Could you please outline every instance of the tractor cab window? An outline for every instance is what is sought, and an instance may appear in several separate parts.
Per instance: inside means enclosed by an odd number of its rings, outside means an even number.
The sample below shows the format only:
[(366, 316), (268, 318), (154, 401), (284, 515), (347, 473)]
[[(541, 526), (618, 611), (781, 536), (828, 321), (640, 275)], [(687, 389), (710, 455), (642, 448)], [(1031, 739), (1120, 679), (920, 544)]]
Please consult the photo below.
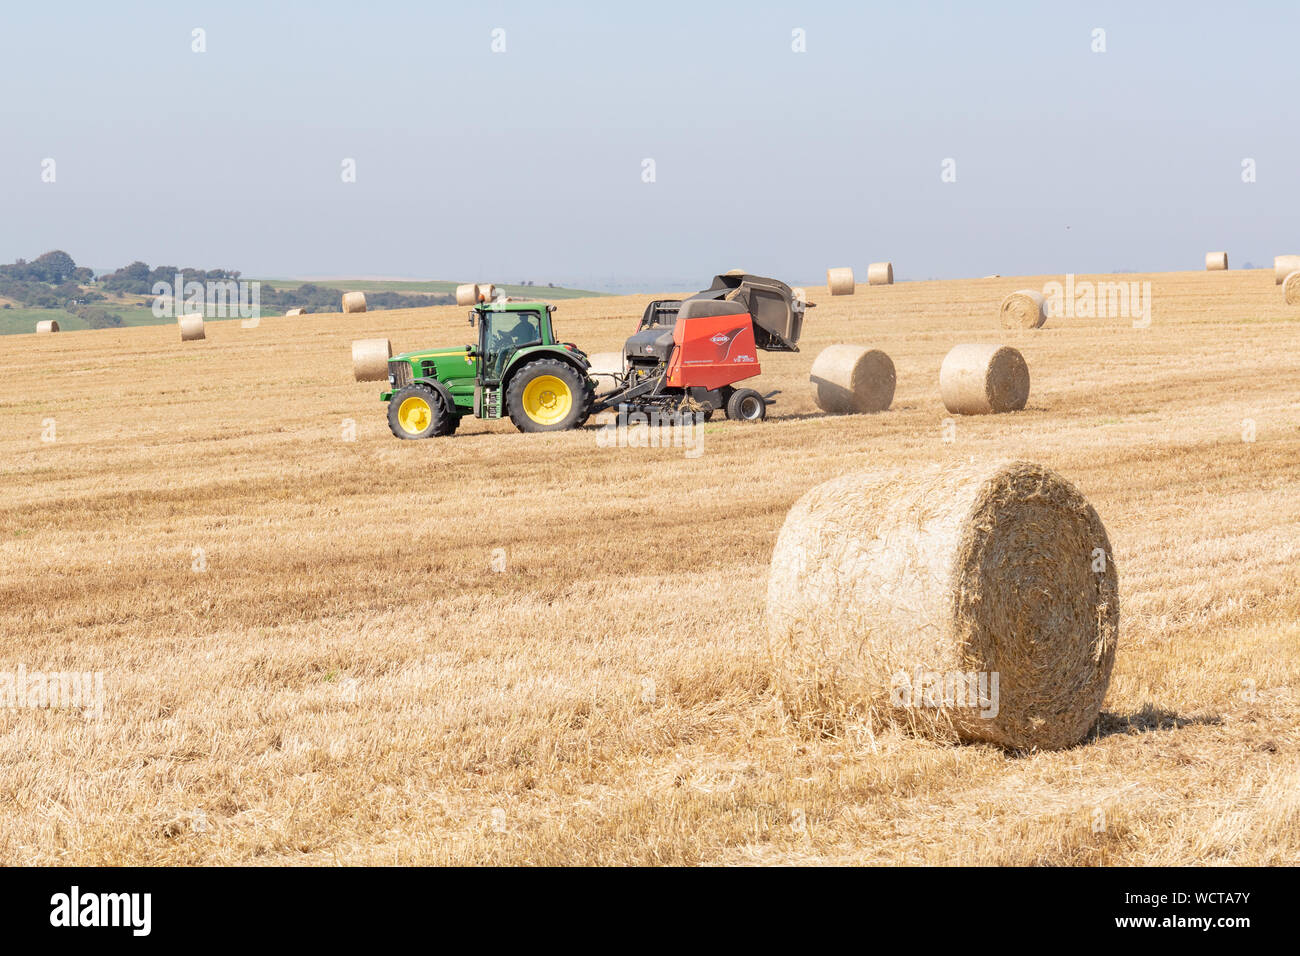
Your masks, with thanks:
[(502, 312), (487, 311), (483, 313), (481, 326), (483, 361), (482, 369), (489, 379), (499, 379), (505, 364), (518, 348), (542, 343), (540, 316), (536, 311)]

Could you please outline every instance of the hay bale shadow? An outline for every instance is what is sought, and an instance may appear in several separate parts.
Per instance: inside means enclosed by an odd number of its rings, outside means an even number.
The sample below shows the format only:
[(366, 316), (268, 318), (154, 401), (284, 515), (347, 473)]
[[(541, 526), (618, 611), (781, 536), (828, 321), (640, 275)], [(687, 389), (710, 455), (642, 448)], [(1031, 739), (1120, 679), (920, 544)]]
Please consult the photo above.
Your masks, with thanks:
[(1138, 711), (1130, 714), (1120, 714), (1103, 711), (1089, 736), (1091, 741), (1118, 734), (1125, 735), (1164, 730), (1177, 730), (1187, 726), (1208, 725), (1219, 725), (1223, 723), (1221, 715), (1181, 716), (1175, 712), (1148, 704)]

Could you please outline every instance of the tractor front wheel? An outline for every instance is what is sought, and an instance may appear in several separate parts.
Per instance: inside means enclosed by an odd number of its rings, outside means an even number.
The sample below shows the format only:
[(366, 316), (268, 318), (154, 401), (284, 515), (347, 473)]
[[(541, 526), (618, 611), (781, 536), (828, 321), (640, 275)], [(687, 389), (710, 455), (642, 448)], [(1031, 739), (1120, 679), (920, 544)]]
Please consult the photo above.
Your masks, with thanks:
[(578, 427), (586, 421), (593, 398), (593, 391), (586, 375), (567, 363), (552, 359), (540, 359), (528, 363), (513, 374), (506, 391), (506, 404), (511, 420), (521, 432), (559, 431)]
[(398, 439), (413, 440), (453, 434), (459, 422), (459, 417), (453, 414), (442, 397), (435, 389), (423, 384), (415, 384), (399, 389), (389, 401), (388, 420), (392, 432)]

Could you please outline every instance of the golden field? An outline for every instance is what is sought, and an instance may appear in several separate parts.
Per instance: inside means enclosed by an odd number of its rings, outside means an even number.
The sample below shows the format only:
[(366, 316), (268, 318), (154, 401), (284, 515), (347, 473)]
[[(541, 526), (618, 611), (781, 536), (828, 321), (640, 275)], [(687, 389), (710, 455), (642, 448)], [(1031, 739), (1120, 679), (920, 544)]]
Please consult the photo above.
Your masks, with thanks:
[[(101, 671), (107, 698), (100, 718), (65, 709), (0, 708), (0, 861), (7, 864), (432, 863), (1298, 864), (1300, 851), (1300, 309), (1287, 308), (1269, 270), (1105, 277), (1153, 284), (1152, 326), (1136, 330), (1129, 319), (1051, 319), (1042, 331), (1001, 331), (996, 315), (1002, 295), (1062, 276), (903, 283), (834, 298), (816, 288), (799, 354), (762, 353), (761, 390), (782, 389), (766, 424), (710, 423), (698, 458), (678, 448), (602, 448), (597, 427), (543, 436), (467, 419), (453, 438), (401, 443), (389, 435), (378, 384), (351, 381), (350, 341), (387, 336), (397, 349), (467, 343), (473, 337), (460, 307), (207, 324), (207, 340), (181, 345), (175, 326), (0, 337), (0, 671)], [(974, 457), (1027, 457), (1061, 471), (1093, 502), (1114, 544), (1122, 597), (1120, 649), (1102, 718), (1087, 742), (1066, 751), (1015, 755), (987, 746), (952, 746), (877, 727), (812, 738), (789, 723), (772, 693), (763, 616), (769, 555), (788, 507), (809, 486), (853, 469)], [(1028, 409), (1012, 415), (957, 419), (946, 433), (937, 375), (947, 349), (961, 341), (1005, 342), (1022, 350), (1033, 376)], [(807, 377), (817, 351), (839, 341), (885, 349), (898, 369), (894, 408), (883, 414), (830, 418), (815, 410)], [(555, 320), (561, 337), (594, 352), (618, 349), (649, 296), (561, 301)]]

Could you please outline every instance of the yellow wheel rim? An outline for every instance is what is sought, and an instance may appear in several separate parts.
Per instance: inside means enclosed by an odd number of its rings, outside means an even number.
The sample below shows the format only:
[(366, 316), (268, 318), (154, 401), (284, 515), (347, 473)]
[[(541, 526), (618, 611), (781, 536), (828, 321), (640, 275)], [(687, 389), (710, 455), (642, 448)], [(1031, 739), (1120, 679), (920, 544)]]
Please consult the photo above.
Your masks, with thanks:
[(403, 401), (398, 410), (398, 420), (403, 430), (410, 434), (417, 434), (427, 429), (432, 420), (432, 410), (428, 402), (423, 398), (412, 396)]
[(569, 413), (573, 404), (572, 393), (568, 384), (561, 378), (549, 375), (543, 375), (534, 379), (526, 385), (523, 394), (523, 404), (525, 412), (533, 421), (543, 425), (553, 425), (563, 420)]

